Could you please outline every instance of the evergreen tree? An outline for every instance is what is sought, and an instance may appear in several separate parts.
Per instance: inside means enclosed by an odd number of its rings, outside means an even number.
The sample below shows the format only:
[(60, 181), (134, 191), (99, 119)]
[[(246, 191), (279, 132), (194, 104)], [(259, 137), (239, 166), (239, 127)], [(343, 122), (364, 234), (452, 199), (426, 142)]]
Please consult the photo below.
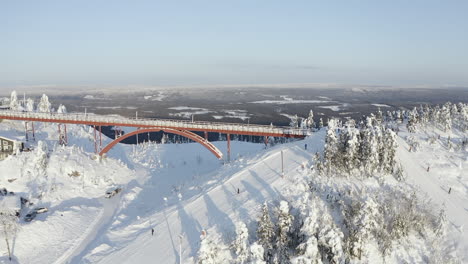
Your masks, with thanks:
[(309, 115), (307, 119), (307, 127), (309, 128), (313, 128), (315, 127), (314, 116), (313, 110), (310, 110)]
[(197, 263), (200, 264), (213, 264), (224, 263), (225, 259), (222, 257), (221, 250), (217, 243), (216, 243), (208, 237), (204, 237), (203, 239), (202, 237), (200, 248), (198, 254)]
[(16, 91), (12, 91), (11, 93), (10, 100), (10, 106), (9, 104), (10, 109), (14, 111), (18, 111), (20, 107), (20, 104), (19, 104)]
[(289, 207), (288, 202), (281, 200), (278, 212), (278, 222), (277, 241), (276, 248), (275, 263), (279, 263), (284, 264), (290, 263), (289, 247), (290, 243), (290, 232), (292, 231), (293, 217), (289, 211)]
[(328, 121), (328, 125), (327, 134), (325, 139), (324, 156), (324, 168), (329, 174), (333, 167), (337, 165), (338, 164), (335, 164), (341, 162), (338, 160), (339, 156), (339, 145), (338, 138), (336, 132), (336, 125), (337, 123), (335, 119), (331, 119)]
[(57, 113), (64, 114), (68, 113), (67, 112), (67, 111), (66, 107), (62, 104), (60, 104), (57, 110)]
[(236, 238), (233, 244), (233, 247), (235, 251), (235, 263), (243, 264), (244, 263), (248, 260), (249, 256), (248, 239), (248, 230), (246, 226), (243, 222), (239, 222), (236, 226)]
[(262, 213), (260, 218), (258, 222), (257, 232), (257, 236), (259, 240), (260, 245), (262, 245), (264, 250), (264, 260), (270, 261), (273, 255), (273, 241), (275, 234), (275, 230), (273, 224), (271, 220), (267, 203), (265, 202), (262, 207)]
[(43, 94), (37, 107), (38, 112), (46, 113), (50, 113), (51, 111), (51, 105), (50, 103), (47, 95)]
[(299, 116), (295, 115), (291, 118), (290, 127), (294, 128), (298, 128), (299, 124), (298, 117)]
[(266, 264), (266, 262), (264, 258), (264, 250), (262, 246), (262, 245), (259, 244), (255, 242), (250, 247), (250, 249), (251, 259), (249, 263), (252, 264)]
[(34, 100), (30, 98), (28, 98), (26, 104), (26, 111), (30, 112), (34, 112)]
[(322, 129), (324, 125), (322, 117), (321, 119), (320, 117), (319, 122), (318, 129), (321, 130)]

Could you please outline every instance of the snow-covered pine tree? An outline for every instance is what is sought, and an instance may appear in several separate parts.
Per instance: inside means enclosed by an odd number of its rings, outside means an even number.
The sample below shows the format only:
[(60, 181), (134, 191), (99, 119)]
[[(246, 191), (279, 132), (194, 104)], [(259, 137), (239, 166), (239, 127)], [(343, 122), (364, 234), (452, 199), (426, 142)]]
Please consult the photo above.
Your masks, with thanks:
[(284, 264), (290, 263), (289, 244), (290, 246), (290, 232), (292, 231), (293, 217), (289, 211), (289, 204), (285, 201), (281, 201), (278, 210), (278, 230), (277, 235), (276, 254), (274, 260), (275, 263), (279, 263)]
[(325, 140), (324, 155), (324, 168), (327, 173), (330, 173), (332, 168), (338, 165), (337, 163), (342, 163), (339, 159), (339, 144), (337, 135), (336, 131), (337, 125), (337, 121), (334, 119), (330, 119), (328, 122), (328, 127), (326, 136)]
[(10, 109), (14, 111), (18, 111), (20, 107), (20, 105), (18, 101), (17, 94), (16, 90), (11, 92), (10, 101), (10, 106), (9, 104)]
[(28, 98), (26, 102), (26, 111), (30, 112), (34, 112), (34, 100), (32, 98)]
[(343, 152), (343, 156), (344, 166), (346, 170), (350, 173), (359, 166), (359, 161), (358, 157), (359, 145), (358, 132), (355, 126), (354, 120), (350, 120), (345, 124), (345, 128), (343, 132), (340, 136), (341, 145), (344, 147)]
[(384, 220), (380, 217), (378, 205), (371, 197), (367, 197), (364, 202), (360, 202), (350, 205), (349, 209), (345, 211), (346, 220), (349, 232), (348, 238), (349, 250), (350, 254), (355, 257), (361, 260), (362, 253), (364, 253), (369, 240), (374, 230), (379, 227), (379, 222)]
[(301, 118), (300, 127), (302, 129), (307, 129), (308, 127), (308, 122), (305, 118)]
[(294, 128), (298, 128), (299, 124), (299, 120), (297, 115), (295, 115), (291, 117), (290, 127)]
[(441, 110), (439, 122), (440, 122), (445, 132), (450, 131), (452, 127), (452, 122), (450, 110), (449, 106), (451, 105), (447, 104), (443, 106)]
[(273, 253), (273, 245), (274, 241), (273, 241), (275, 234), (275, 229), (270, 217), (268, 206), (266, 202), (262, 206), (262, 213), (258, 222), (257, 233), (257, 237), (259, 241), (259, 244), (263, 246), (264, 252), (264, 259), (268, 261), (272, 259)]
[(266, 262), (264, 259), (264, 250), (262, 246), (256, 242), (254, 242), (250, 247), (250, 252), (251, 258), (249, 263), (252, 264), (266, 264)]
[(209, 237), (204, 237), (203, 239), (202, 237), (200, 248), (198, 252), (197, 263), (200, 264), (214, 264), (225, 263), (223, 262), (227, 260), (222, 256), (220, 247), (217, 245), (220, 243), (216, 243)]
[(322, 129), (324, 125), (323, 120), (321, 117), (319, 120), (318, 129), (321, 130)]
[(303, 241), (297, 248), (299, 255), (294, 261), (295, 264), (317, 264), (321, 263), (318, 246), (317, 236), (318, 230), (318, 209), (316, 206), (315, 199), (308, 202), (309, 207), (308, 214), (305, 218), (302, 226), (300, 232), (303, 237)]
[(396, 150), (398, 146), (396, 139), (396, 135), (391, 129), (387, 128), (384, 133), (383, 138), (383, 146), (384, 144), (383, 150), (381, 163), (382, 163), (384, 171), (388, 173), (393, 173), (396, 163)]
[(343, 233), (337, 228), (328, 214), (324, 214), (321, 220), (322, 223), (319, 229), (318, 236), (318, 248), (319, 246), (321, 256), (326, 258), (329, 263), (345, 263), (345, 255), (343, 249), (342, 241), (344, 237)]
[(43, 94), (37, 107), (38, 112), (46, 113), (50, 113), (51, 111), (51, 103), (50, 103), (47, 95)]
[(376, 118), (376, 119), (379, 123), (383, 121), (383, 115), (381, 110), (379, 106), (378, 108)]
[(406, 126), (408, 130), (408, 132), (413, 133), (417, 132), (416, 131), (416, 127), (418, 123), (418, 116), (416, 108), (415, 108), (411, 111), (410, 111), (407, 124)]
[(57, 113), (64, 114), (68, 113), (67, 112), (67, 110), (65, 106), (66, 105), (60, 104), (57, 110)]
[(315, 127), (314, 116), (313, 110), (310, 110), (309, 115), (307, 119), (307, 127), (310, 129)]
[(249, 249), (248, 244), (249, 246), (248, 237), (248, 230), (246, 226), (243, 222), (238, 222), (236, 225), (236, 238), (232, 245), (235, 255), (235, 263), (241, 264), (246, 263), (249, 258)]

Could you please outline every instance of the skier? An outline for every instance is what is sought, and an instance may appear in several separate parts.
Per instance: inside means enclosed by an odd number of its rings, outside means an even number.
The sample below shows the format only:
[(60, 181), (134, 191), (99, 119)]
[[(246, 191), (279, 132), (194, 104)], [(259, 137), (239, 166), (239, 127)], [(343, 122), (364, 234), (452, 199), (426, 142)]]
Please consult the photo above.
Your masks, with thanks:
[(428, 165), (427, 170), (428, 173), (430, 169), (430, 168)]
[(154, 228), (152, 228), (151, 233), (152, 231), (152, 237), (154, 234)]
[(240, 194), (240, 190), (241, 189), (237, 188), (237, 194)]
[(307, 144), (305, 144), (305, 150), (307, 150)]

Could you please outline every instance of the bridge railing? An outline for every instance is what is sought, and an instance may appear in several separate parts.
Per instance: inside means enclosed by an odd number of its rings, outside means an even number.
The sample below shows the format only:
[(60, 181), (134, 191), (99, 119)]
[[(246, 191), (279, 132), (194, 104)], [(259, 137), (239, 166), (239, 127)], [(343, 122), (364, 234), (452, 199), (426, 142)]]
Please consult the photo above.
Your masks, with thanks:
[(201, 121), (197, 121), (168, 119), (142, 118), (130, 118), (117, 115), (101, 115), (90, 113), (51, 113), (29, 112), (6, 110), (0, 111), (0, 116), (5, 116), (23, 118), (45, 119), (61, 121), (61, 120), (87, 122), (106, 123), (110, 125), (117, 123), (135, 126), (141, 125), (154, 126), (163, 126), (182, 128), (189, 130), (192, 129), (208, 129), (213, 130), (236, 131), (279, 134), (305, 136), (309, 134), (311, 130), (299, 128), (294, 128), (283, 126), (274, 126), (253, 124), (231, 123)]

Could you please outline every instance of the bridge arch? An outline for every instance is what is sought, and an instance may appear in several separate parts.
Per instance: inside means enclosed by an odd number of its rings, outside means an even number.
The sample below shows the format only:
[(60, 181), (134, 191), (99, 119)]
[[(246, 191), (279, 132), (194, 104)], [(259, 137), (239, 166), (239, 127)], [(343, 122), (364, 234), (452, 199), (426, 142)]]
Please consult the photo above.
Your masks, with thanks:
[(212, 153), (219, 159), (223, 159), (223, 153), (215, 146), (210, 142), (204, 138), (192, 132), (184, 130), (179, 130), (175, 129), (158, 127), (153, 128), (137, 129), (138, 130), (125, 134), (109, 143), (108, 145), (103, 148), (99, 154), (101, 156), (107, 153), (110, 149), (123, 140), (127, 138), (138, 134), (163, 131), (163, 132), (175, 134), (188, 138), (194, 141), (199, 143), (206, 148)]

